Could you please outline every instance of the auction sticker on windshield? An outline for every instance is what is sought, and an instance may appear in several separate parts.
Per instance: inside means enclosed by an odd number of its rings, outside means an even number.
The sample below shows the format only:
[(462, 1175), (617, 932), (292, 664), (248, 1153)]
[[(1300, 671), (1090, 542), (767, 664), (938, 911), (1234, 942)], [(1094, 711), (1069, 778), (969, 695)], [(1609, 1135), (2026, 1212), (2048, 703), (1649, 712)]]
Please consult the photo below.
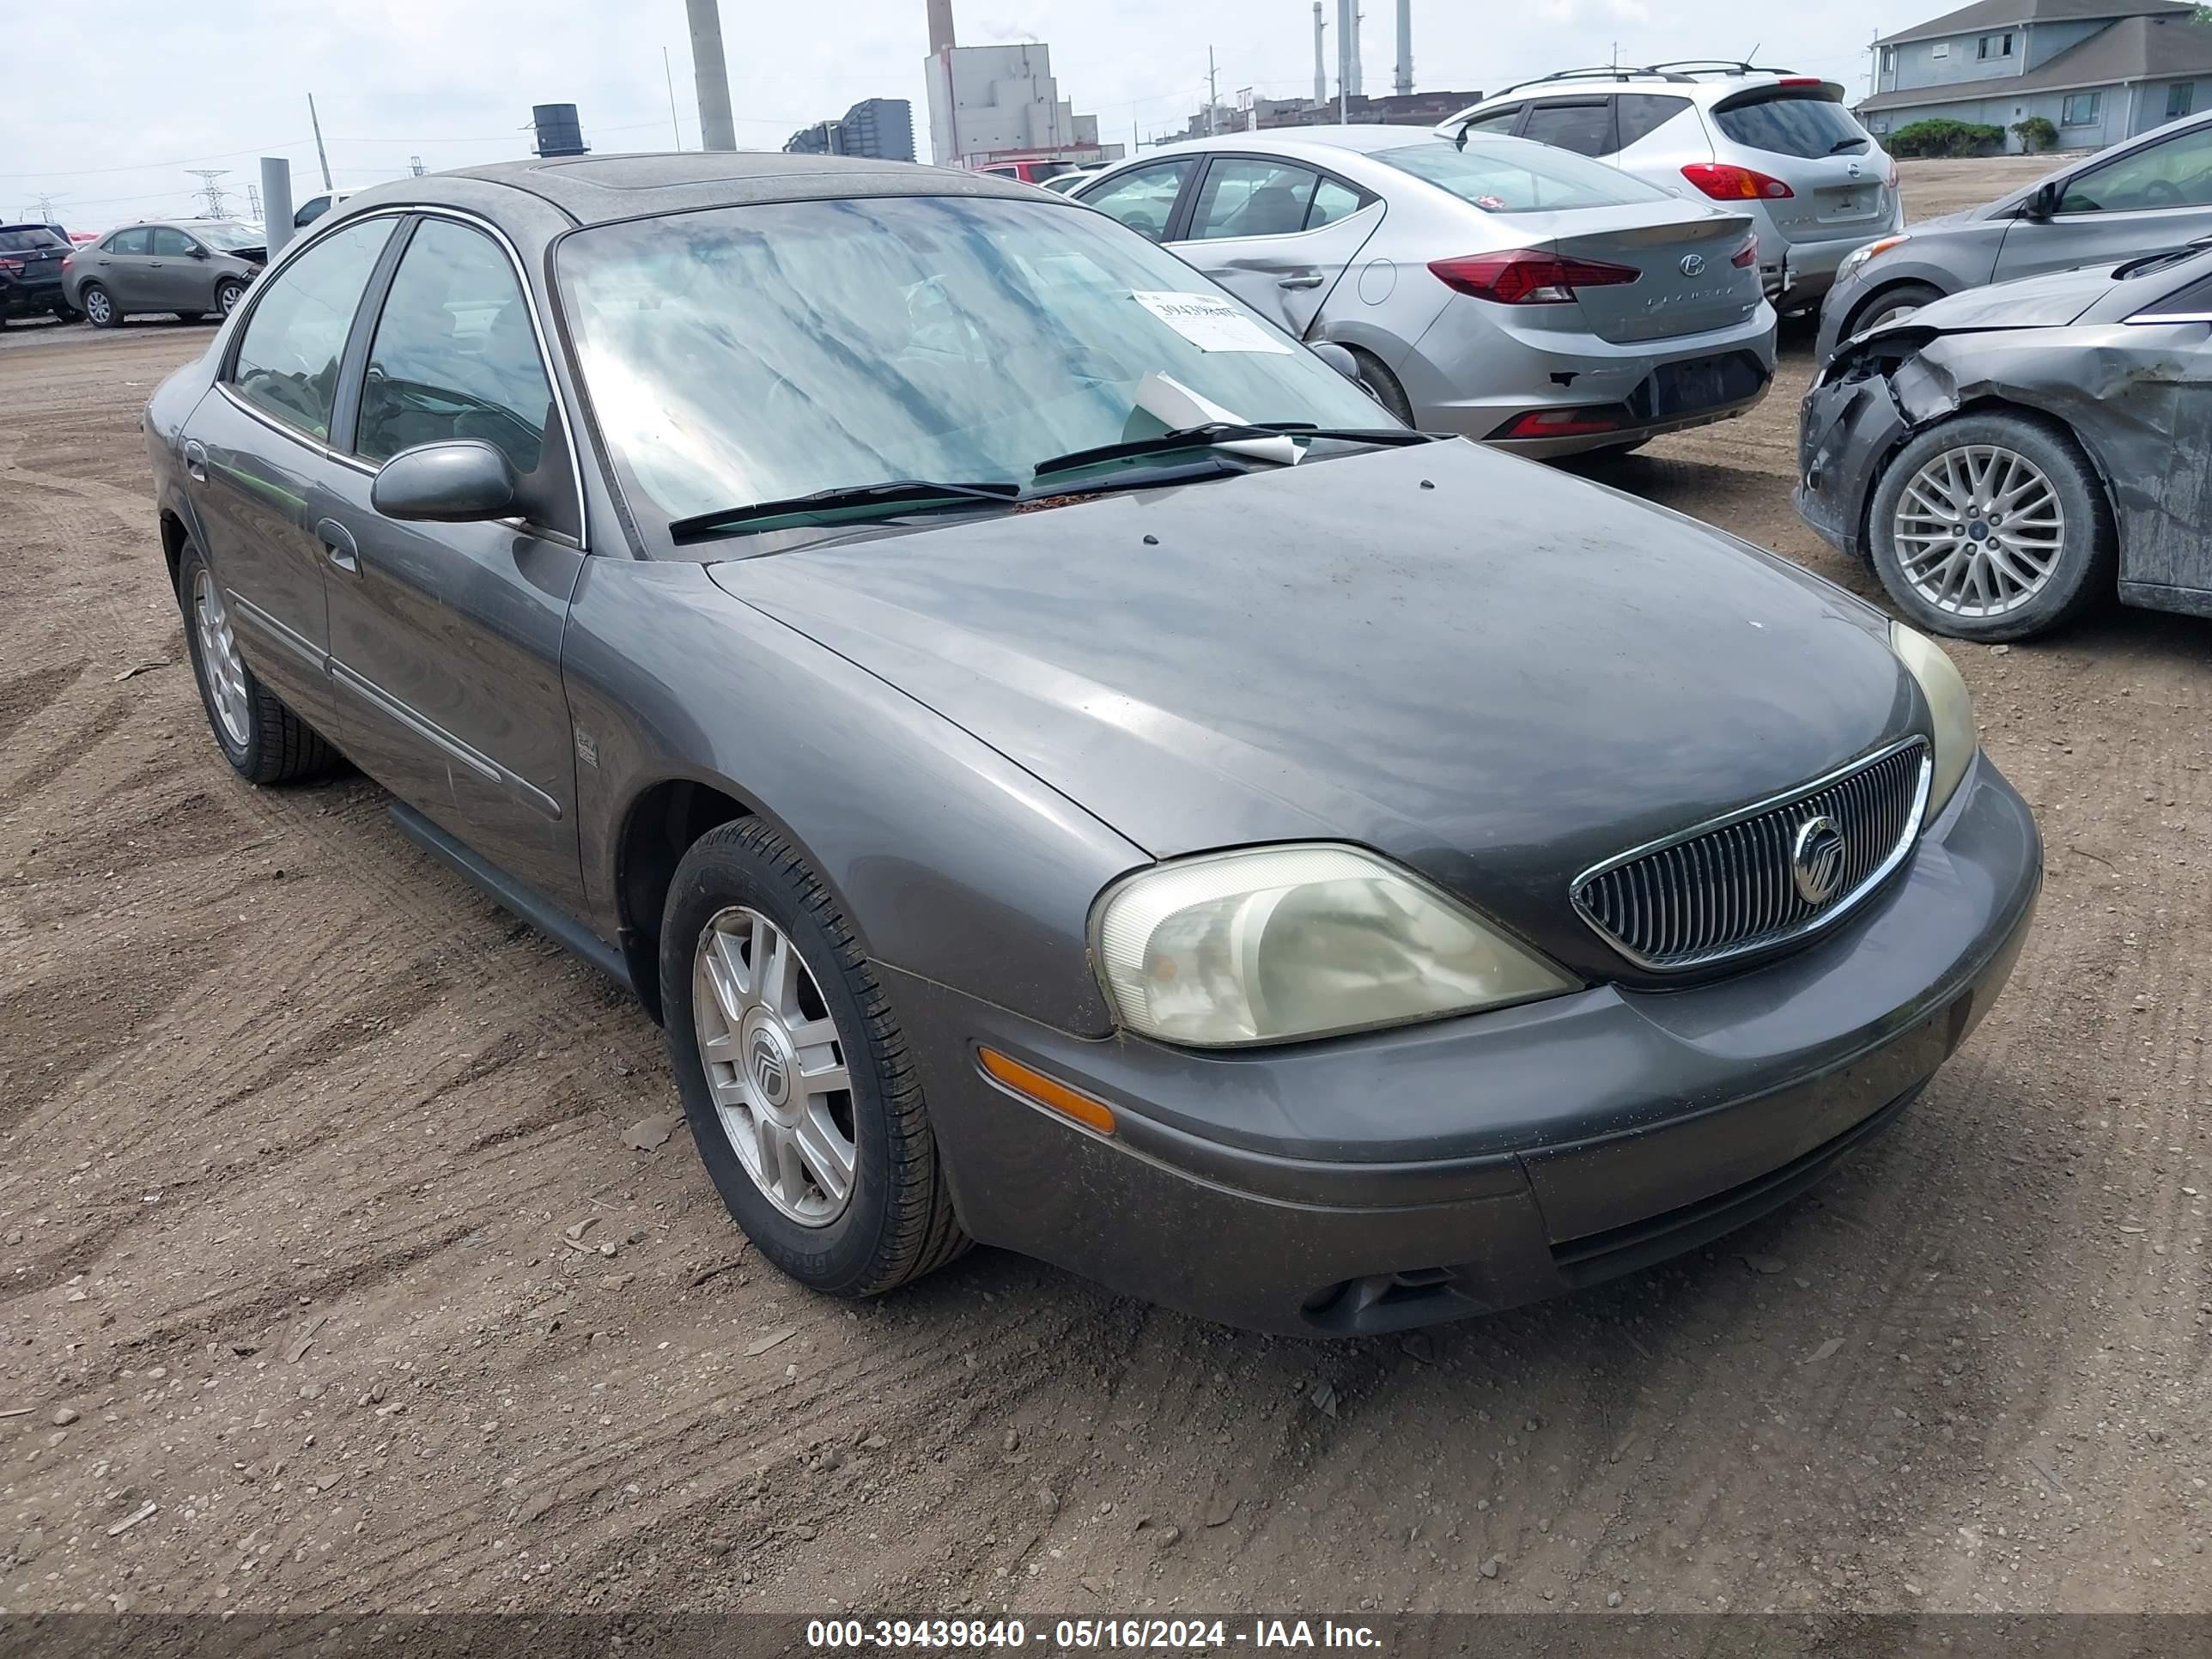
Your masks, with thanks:
[(1132, 298), (1203, 351), (1291, 353), (1291, 343), (1270, 333), (1226, 299), (1199, 294), (1133, 290)]

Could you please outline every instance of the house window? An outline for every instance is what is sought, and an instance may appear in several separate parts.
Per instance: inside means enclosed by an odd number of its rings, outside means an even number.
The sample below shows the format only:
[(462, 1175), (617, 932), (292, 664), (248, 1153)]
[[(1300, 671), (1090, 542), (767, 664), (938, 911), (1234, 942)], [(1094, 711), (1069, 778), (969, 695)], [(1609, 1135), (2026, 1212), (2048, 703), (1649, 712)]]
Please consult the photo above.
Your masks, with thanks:
[(2194, 82), (2181, 82), (2170, 86), (2167, 94), (2166, 109), (2166, 118), (2170, 121), (2192, 113)]
[(2099, 91), (2067, 95), (2062, 106), (2062, 125), (2072, 127), (2098, 125), (2100, 117), (2101, 94)]
[(2014, 35), (2009, 32), (1998, 35), (1984, 35), (1978, 39), (1978, 57), (1982, 59), (1995, 58), (2008, 58), (2013, 55)]
[(1950, 49), (1949, 41), (1942, 41), (1935, 44), (1931, 50), (1931, 58), (1937, 59), (1948, 58)]

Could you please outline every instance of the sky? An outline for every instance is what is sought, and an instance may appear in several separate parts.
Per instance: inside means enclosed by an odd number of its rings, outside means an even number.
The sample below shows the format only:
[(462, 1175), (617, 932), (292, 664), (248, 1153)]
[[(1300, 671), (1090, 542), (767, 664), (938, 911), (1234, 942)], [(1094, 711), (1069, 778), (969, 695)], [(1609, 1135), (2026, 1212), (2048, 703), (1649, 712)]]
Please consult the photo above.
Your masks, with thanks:
[[(154, 0), (111, 0), (100, 8), (27, 5), (7, 26), (13, 72), (0, 121), (0, 216), (52, 217), (73, 229), (99, 230), (131, 219), (200, 211), (191, 168), (224, 168), (225, 211), (243, 214), (262, 155), (290, 159), (295, 201), (321, 187), (307, 100), (313, 94), (335, 184), (356, 186), (403, 175), (415, 156), (430, 171), (526, 155), (532, 103), (574, 102), (593, 152), (699, 147), (686, 11), (682, 0), (235, 0), (213, 11)], [(1757, 53), (1757, 62), (1826, 76), (1863, 94), (1875, 28), (1898, 31), (1947, 9), (1940, 3), (1879, 12), (1863, 0), (1763, 6), (1741, 0), (1413, 0), (1416, 87), (1486, 90), (1565, 66), (1623, 62)], [(1103, 139), (1126, 143), (1176, 130), (1203, 103), (1210, 45), (1224, 101), (1246, 87), (1278, 98), (1311, 93), (1311, 0), (953, 0), (961, 43), (1048, 42), (1062, 95), (1099, 119)], [(740, 148), (778, 149), (793, 131), (872, 95), (912, 100), (922, 159), (929, 157), (921, 66), (927, 50), (923, 0), (830, 0), (813, 5), (721, 0), (725, 45)], [(1365, 90), (1387, 94), (1395, 52), (1395, 0), (1364, 0)]]

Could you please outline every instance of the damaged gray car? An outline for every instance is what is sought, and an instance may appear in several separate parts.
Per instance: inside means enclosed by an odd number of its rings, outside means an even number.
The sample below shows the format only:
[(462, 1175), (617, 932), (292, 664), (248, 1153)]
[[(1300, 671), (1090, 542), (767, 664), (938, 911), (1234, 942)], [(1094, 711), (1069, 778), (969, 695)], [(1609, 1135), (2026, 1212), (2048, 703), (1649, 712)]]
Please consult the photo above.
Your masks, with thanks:
[(2112, 266), (2057, 273), (1954, 295), (1850, 340), (1820, 374), (1801, 408), (1799, 513), (1832, 545), (1871, 561), (1899, 610), (1920, 628), (1982, 642), (2022, 640), (2058, 627), (2113, 592), (2129, 605), (2212, 617), (2212, 492), (2201, 486), (2212, 451), (2212, 246), (2201, 242)]

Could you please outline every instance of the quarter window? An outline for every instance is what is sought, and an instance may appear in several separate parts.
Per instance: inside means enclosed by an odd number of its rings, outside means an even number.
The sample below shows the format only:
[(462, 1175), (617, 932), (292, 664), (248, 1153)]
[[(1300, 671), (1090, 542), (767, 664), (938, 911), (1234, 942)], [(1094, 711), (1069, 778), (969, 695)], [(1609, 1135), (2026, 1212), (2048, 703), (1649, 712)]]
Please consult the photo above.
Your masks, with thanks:
[(111, 236), (104, 246), (104, 252), (118, 255), (145, 255), (149, 251), (150, 232), (147, 228), (141, 227), (118, 232)]
[(1617, 144), (1623, 152), (1690, 107), (1690, 100), (1676, 96), (1640, 94), (1623, 94), (1615, 97)]
[(1082, 195), (1081, 200), (1156, 242), (1163, 240), (1178, 197), (1194, 162), (1187, 158), (1133, 169)]
[(1310, 230), (1348, 217), (1363, 205), (1363, 198), (1356, 190), (1333, 179), (1323, 177), (1320, 180), (1306, 220), (1306, 228)]
[(2057, 211), (2071, 214), (2212, 206), (2212, 128), (2198, 128), (2129, 154), (2069, 180)]
[(1216, 240), (1292, 234), (1303, 231), (1319, 175), (1306, 168), (1254, 159), (1229, 158), (1212, 161), (1197, 199), (1188, 235), (1190, 240)]
[(279, 421), (319, 441), (327, 439), (343, 348), (364, 289), (390, 234), (392, 221), (377, 218), (344, 228), (304, 252), (262, 287), (241, 337), (231, 379), (238, 395)]
[(356, 451), (363, 459), (378, 463), (416, 445), (460, 439), (479, 439), (501, 449), (520, 476), (538, 471), (550, 414), (551, 393), (524, 296), (507, 255), (489, 236), (442, 219), (424, 219), (403, 254), (375, 327), (362, 394)]

